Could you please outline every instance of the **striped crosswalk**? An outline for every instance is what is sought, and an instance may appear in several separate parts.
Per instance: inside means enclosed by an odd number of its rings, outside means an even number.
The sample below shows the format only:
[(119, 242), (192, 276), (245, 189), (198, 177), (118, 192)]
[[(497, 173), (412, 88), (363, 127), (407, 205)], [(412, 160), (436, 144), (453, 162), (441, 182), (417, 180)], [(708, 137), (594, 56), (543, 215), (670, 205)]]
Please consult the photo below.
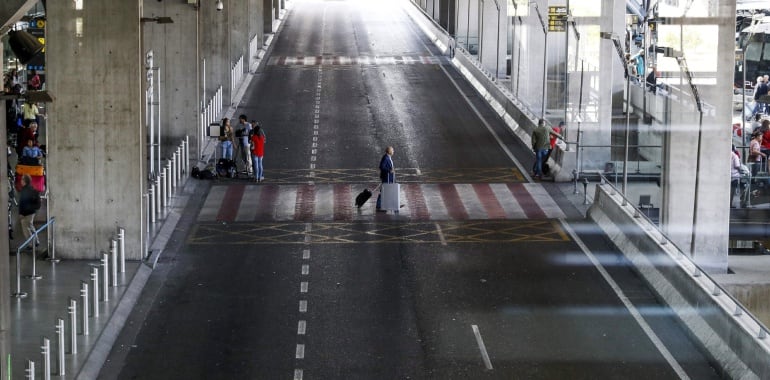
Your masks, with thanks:
[[(354, 206), (354, 198), (363, 189), (364, 185), (340, 184), (261, 184), (230, 184), (212, 186), (198, 217), (199, 222), (225, 221), (230, 222), (278, 221), (343, 221), (370, 220), (374, 218), (393, 218), (393, 214), (377, 213), (375, 209), (376, 193), (360, 210)], [(400, 197), (402, 205), (397, 218), (417, 221), (434, 220), (536, 219), (564, 217), (564, 213), (540, 183), (516, 183), (430, 184), (402, 183)]]
[(353, 57), (347, 56), (274, 56), (269, 59), (268, 65), (279, 66), (338, 66), (361, 65), (400, 65), (423, 64), (439, 64), (442, 58), (435, 56), (416, 56), (400, 55), (398, 56), (357, 56)]

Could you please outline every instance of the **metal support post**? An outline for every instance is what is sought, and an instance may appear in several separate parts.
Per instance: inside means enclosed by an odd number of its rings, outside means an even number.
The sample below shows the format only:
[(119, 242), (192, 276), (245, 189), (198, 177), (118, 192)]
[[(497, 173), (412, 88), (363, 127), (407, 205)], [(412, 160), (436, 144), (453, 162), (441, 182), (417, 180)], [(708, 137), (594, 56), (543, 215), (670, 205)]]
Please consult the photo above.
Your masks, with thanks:
[(77, 354), (77, 300), (70, 298), (69, 301), (69, 305), (68, 309), (70, 326), (70, 354)]
[(154, 194), (155, 194), (154, 198), (156, 203), (156, 215), (159, 215), (162, 209), (162, 205), (161, 186), (161, 182), (159, 177), (156, 177), (153, 186)]
[(89, 289), (88, 291), (89, 285), (87, 281), (81, 281), (81, 289), (80, 291), (82, 307), (82, 334), (85, 336), (89, 335), (89, 321), (88, 319), (90, 314), (89, 307)]
[(574, 170), (573, 168), (572, 172), (574, 185), (573, 183), (573, 194), (575, 195), (579, 194), (579, 192), (577, 188), (578, 176), (577, 170)]
[(49, 221), (48, 232), (48, 238), (46, 244), (48, 254), (46, 260), (50, 262), (57, 263), (61, 261), (55, 257), (55, 253), (54, 244), (55, 242), (54, 237), (54, 233), (55, 219), (51, 217)]
[[(37, 256), (36, 252), (37, 240), (37, 233), (36, 231), (34, 235), (34, 239), (32, 242), (32, 274), (25, 276), (25, 278), (35, 280), (42, 279), (42, 275), (37, 274), (36, 269), (36, 264)], [(17, 255), (17, 259), (21, 258)]]
[(57, 342), (57, 367), (59, 376), (63, 376), (66, 374), (65, 365), (65, 324), (64, 319), (58, 317), (56, 326)]
[[(170, 201), (173, 195), (172, 192), (172, 188), (171, 184), (172, 184), (171, 164), (172, 163), (168, 162), (165, 169), (167, 183), (166, 184), (166, 198)], [(169, 206), (167, 203), (167, 207)]]
[(46, 337), (43, 337), (42, 340), (41, 352), (43, 364), (43, 380), (51, 380), (51, 364), (50, 339)]
[(113, 287), (117, 287), (118, 259), (118, 245), (116, 239), (110, 239), (110, 247), (111, 269), (111, 276), (112, 274), (111, 285)]
[(171, 158), (169, 162), (170, 166), (170, 180), (171, 196), (173, 196), (175, 188), (176, 188), (176, 165), (177, 167), (176, 158), (176, 153), (173, 153)]
[(177, 188), (181, 184), (183, 168), (183, 157), (181, 144), (177, 149), (176, 153), (177, 161), (177, 167), (176, 178)]
[(102, 251), (102, 256), (101, 263), (103, 278), (102, 289), (103, 293), (103, 301), (109, 301), (109, 258), (108, 254)]
[(185, 174), (189, 176), (190, 170), (190, 156), (189, 151), (190, 153), (189, 135), (185, 137), (184, 143), (185, 149), (184, 148), (185, 156), (185, 160), (184, 158), (185, 166)]
[(583, 178), (583, 181), (582, 181), (584, 189), (584, 200), (583, 204), (586, 205), (588, 205), (589, 204), (587, 198), (587, 187), (589, 182), (587, 178)]
[(149, 188), (148, 193), (148, 204), (149, 208), (148, 212), (150, 216), (150, 223), (155, 225), (156, 221), (156, 206), (154, 190), (154, 185)]
[(30, 380), (34, 380), (35, 378), (35, 362), (31, 360), (27, 359), (27, 366), (25, 370), (26, 374), (25, 377)]
[(23, 298), (27, 296), (27, 292), (21, 292), (20, 287), (20, 282), (21, 278), (20, 271), (21, 253), (20, 249), (16, 249), (16, 292), (12, 294), (13, 297), (18, 298)]
[(125, 228), (121, 227), (117, 227), (118, 241), (119, 265), (119, 273), (125, 273)]
[(91, 278), (92, 298), (92, 302), (93, 316), (95, 317), (99, 316), (99, 271), (98, 267), (92, 267)]
[(161, 173), (160, 180), (160, 185), (161, 193), (160, 197), (161, 201), (161, 207), (158, 212), (162, 212), (164, 207), (168, 206), (168, 201), (166, 197), (166, 177), (165, 170)]

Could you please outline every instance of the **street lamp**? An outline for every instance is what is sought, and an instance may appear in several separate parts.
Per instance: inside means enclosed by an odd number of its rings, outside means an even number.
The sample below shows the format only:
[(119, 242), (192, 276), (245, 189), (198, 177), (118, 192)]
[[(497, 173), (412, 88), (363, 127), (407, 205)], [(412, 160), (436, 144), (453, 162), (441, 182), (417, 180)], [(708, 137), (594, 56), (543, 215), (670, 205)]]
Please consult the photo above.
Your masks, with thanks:
[(624, 153), (623, 176), (622, 190), (624, 197), (623, 202), (624, 206), (626, 201), (628, 174), (629, 142), (630, 128), (630, 77), (628, 71), (628, 67), (625, 58), (621, 42), (618, 36), (612, 33), (600, 32), (600, 38), (610, 40), (613, 42), (617, 55), (619, 58), (624, 69), (624, 75), (626, 79), (626, 120), (624, 136)]
[(547, 75), (547, 63), (548, 41), (548, 30), (544, 19), (542, 15), (536, 2), (529, 2), (529, 5), (534, 5), (537, 14), (543, 30), (544, 36), (543, 68), (542, 93), (541, 115), (539, 116), (545, 120), (545, 107), (547, 95), (547, 89), (546, 85)]
[(699, 175), (701, 160), (702, 127), (703, 119), (703, 113), (702, 104), (697, 87), (693, 82), (691, 73), (689, 70), (683, 53), (669, 47), (659, 46), (654, 50), (658, 53), (662, 53), (664, 57), (675, 58), (682, 74), (686, 78), (691, 89), (692, 95), (695, 101), (697, 110), (699, 114), (698, 131), (698, 138), (696, 152), (695, 190), (692, 228), (691, 239), (691, 256), (695, 256), (695, 242), (697, 221), (699, 197), (699, 183), (700, 179)]

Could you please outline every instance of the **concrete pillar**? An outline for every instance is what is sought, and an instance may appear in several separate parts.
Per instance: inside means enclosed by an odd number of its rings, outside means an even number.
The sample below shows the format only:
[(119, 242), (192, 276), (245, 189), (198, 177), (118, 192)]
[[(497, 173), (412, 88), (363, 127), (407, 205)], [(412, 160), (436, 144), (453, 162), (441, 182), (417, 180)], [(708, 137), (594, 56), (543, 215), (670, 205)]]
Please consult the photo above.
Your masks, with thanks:
[(263, 29), (264, 33), (273, 33), (273, 23), (276, 19), (275, 14), (273, 10), (274, 6), (273, 5), (275, 0), (263, 0)]
[(473, 54), (478, 54), (479, 20), (479, 0), (459, 0), (457, 17), (458, 21), (456, 41), (457, 39), (458, 46), (461, 46)]
[[(143, 54), (151, 50), (154, 54), (154, 61), (156, 80), (160, 79), (160, 99), (155, 99), (159, 102), (161, 141), (161, 157), (167, 160), (185, 136), (189, 135), (192, 141), (198, 141), (201, 100), (199, 96), (200, 82), (199, 68), (200, 63), (198, 45), (198, 11), (195, 5), (184, 2), (156, 1), (144, 1), (143, 16), (147, 18), (158, 17), (170, 17), (174, 22), (170, 24), (160, 24), (153, 22), (142, 22), (144, 43)], [(196, 157), (199, 153), (192, 151), (191, 156)], [(204, 6), (213, 8), (213, 4), (203, 4)], [(197, 148), (197, 144), (193, 144), (190, 148)]]
[[(735, 4), (720, 4), (712, 9), (714, 13), (708, 15), (714, 20), (713, 29), (707, 32), (717, 44), (717, 51), (705, 58), (701, 55), (701, 69), (715, 76), (716, 84), (711, 85), (701, 82), (696, 85), (702, 101), (713, 108), (707, 107), (702, 125), (698, 125), (699, 115), (693, 103), (671, 102), (670, 112), (671, 120), (670, 127), (665, 139), (665, 157), (663, 163), (664, 197), (664, 222), (666, 231), (685, 253), (691, 253), (692, 232), (694, 227), (695, 233), (693, 257), (700, 267), (711, 273), (727, 273), (729, 230), (729, 191), (730, 173), (728, 161), (731, 143), (730, 132), (725, 126), (730, 125), (732, 112), (731, 98), (723, 95), (730, 93), (733, 81), (734, 27)], [(700, 161), (700, 172), (696, 174), (697, 142), (699, 129), (702, 133)], [(685, 79), (680, 88), (684, 94), (691, 95), (691, 90)], [(684, 49), (685, 57), (695, 52)], [(684, 19), (684, 31), (688, 28), (688, 19)], [(664, 60), (673, 60), (673, 58), (659, 58), (659, 64)], [(696, 179), (700, 181), (696, 194)], [(697, 217), (692, 217), (697, 206)]]
[(143, 55), (140, 48), (140, 3), (128, 1), (84, 1), (82, 9), (76, 9), (72, 2), (50, 1), (47, 5), (47, 87), (56, 100), (49, 105), (47, 176), (49, 192), (49, 215), (57, 217), (57, 253), (64, 258), (97, 258), (98, 252), (107, 248), (109, 240), (118, 225), (126, 229), (126, 257), (136, 261), (145, 256), (146, 220), (143, 195), (146, 184), (146, 134), (142, 112)]
[(231, 98), (230, 87), (230, 64), (231, 48), (228, 30), (232, 28), (228, 25), (229, 15), (232, 10), (231, 2), (227, 2), (222, 11), (217, 11), (214, 6), (200, 6), (199, 11), (200, 25), (201, 61), (203, 65), (202, 74), (205, 79), (203, 83), (204, 92), (202, 94), (204, 103), (208, 102), (213, 96), (221, 85), (223, 92), (223, 106), (228, 107)]
[(505, 77), (506, 73), (507, 29), (507, 1), (497, 0), (484, 0), (480, 2), (481, 21), (481, 29), (479, 58), (485, 68), (498, 77)]
[[(248, 20), (249, 42), (255, 39), (256, 49), (262, 49), (264, 46), (264, 4), (263, 0), (249, 0)], [(256, 62), (257, 57), (249, 54), (248, 65), (245, 67), (250, 68)]]

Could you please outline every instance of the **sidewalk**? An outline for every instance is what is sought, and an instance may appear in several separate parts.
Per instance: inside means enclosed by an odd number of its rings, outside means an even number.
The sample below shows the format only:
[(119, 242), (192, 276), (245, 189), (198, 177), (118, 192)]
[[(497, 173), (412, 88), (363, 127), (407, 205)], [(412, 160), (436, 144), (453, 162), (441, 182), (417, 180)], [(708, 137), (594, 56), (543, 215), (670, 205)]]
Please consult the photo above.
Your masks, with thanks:
[[(118, 273), (116, 287), (108, 286), (108, 300), (104, 300), (103, 274), (100, 260), (66, 260), (56, 263), (42, 259), (35, 261), (36, 273), (42, 277), (36, 280), (23, 277), (32, 273), (32, 251), (23, 251), (20, 257), (21, 273), (20, 291), (29, 294), (23, 298), (12, 298), (11, 313), (11, 379), (24, 379), (28, 360), (34, 361), (36, 377), (43, 378), (43, 358), (42, 353), (43, 337), (50, 339), (51, 376), (60, 375), (56, 326), (58, 318), (63, 318), (65, 335), (64, 376), (57, 376), (63, 379), (95, 379), (128, 317), (140, 296), (156, 262), (163, 251), (190, 197), (203, 183), (194, 179), (190, 180), (189, 174), (185, 173), (168, 207), (150, 229), (150, 256), (142, 262), (130, 261), (125, 263), (125, 273)], [(287, 7), (282, 11), (276, 25), (276, 33), (269, 35), (254, 64), (249, 70), (237, 91), (232, 107), (223, 110), (224, 115), (233, 116), (255, 72), (264, 61), (291, 8), (291, 2), (287, 2)], [(83, 307), (80, 296), (81, 283), (89, 283), (89, 301), (93, 294), (91, 272), (93, 267), (99, 267), (99, 288), (98, 317), (90, 306), (89, 335), (83, 335)], [(71, 351), (71, 331), (68, 311), (71, 299), (77, 300), (77, 317), (76, 354)], [(11, 255), (11, 288), (15, 294), (17, 285), (15, 268), (17, 257)], [(15, 239), (11, 241), (11, 253), (16, 252), (17, 245), (23, 243), (20, 232), (15, 231)], [(207, 144), (201, 157), (212, 157), (216, 144)], [(45, 212), (37, 216), (36, 225), (41, 225), (46, 218)], [(40, 235), (42, 249), (47, 246), (47, 235)], [(103, 251), (109, 253), (109, 241), (105, 241)], [(191, 169), (198, 161), (192, 159), (190, 163)]]

